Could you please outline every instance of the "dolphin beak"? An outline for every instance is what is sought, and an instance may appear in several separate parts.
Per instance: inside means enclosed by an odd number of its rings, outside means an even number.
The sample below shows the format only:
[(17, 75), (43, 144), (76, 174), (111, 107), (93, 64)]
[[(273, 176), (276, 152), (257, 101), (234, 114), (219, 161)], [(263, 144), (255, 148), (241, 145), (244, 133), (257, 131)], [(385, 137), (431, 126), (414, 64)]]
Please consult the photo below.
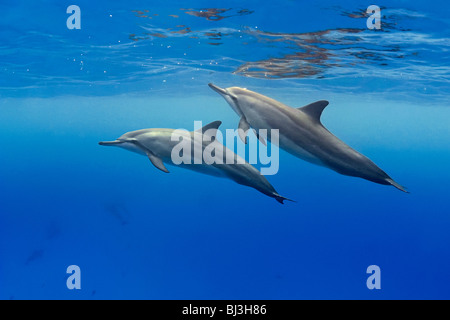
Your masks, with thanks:
[(123, 143), (123, 141), (117, 140), (113, 141), (103, 141), (99, 142), (99, 145), (106, 146), (112, 146), (117, 145)]
[(209, 83), (208, 86), (218, 93), (222, 95), (228, 95), (228, 93), (226, 89), (223, 89), (211, 83)]

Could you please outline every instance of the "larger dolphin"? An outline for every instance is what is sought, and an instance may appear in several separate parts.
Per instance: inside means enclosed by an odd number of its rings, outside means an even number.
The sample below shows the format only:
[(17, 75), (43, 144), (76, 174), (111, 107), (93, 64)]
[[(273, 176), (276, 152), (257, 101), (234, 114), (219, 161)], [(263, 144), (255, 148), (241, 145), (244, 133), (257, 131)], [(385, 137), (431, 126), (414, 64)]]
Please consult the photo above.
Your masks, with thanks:
[[(285, 200), (291, 200), (281, 196), (268, 181), (258, 170), (232, 151), (224, 146), (215, 139), (217, 129), (221, 126), (221, 121), (215, 121), (194, 132), (190, 132), (182, 130), (168, 129), (146, 129), (129, 132), (124, 134), (114, 141), (109, 141), (99, 142), (100, 145), (107, 146), (117, 146), (147, 156), (154, 166), (164, 172), (169, 172), (165, 165), (175, 165), (206, 174), (215, 176), (228, 178), (242, 185), (249, 186), (270, 197), (274, 198), (281, 203)], [(189, 163), (174, 164), (172, 155), (172, 151), (180, 142), (180, 140), (187, 142), (190, 146), (192, 161)], [(204, 158), (204, 152), (206, 147), (217, 152), (221, 151), (222, 161), (216, 161), (212, 163)], [(227, 157), (233, 159), (233, 161), (227, 161)], [(199, 154), (194, 150), (200, 150)]]
[(391, 185), (402, 191), (407, 192), (404, 187), (395, 182), (392, 178), (365, 156), (351, 148), (327, 130), (322, 124), (320, 120), (321, 115), (328, 102), (323, 100), (315, 102), (300, 108), (293, 108), (261, 94), (243, 88), (233, 87), (224, 89), (210, 83), (209, 86), (223, 97), (240, 117), (239, 128), (241, 139), (246, 142), (245, 133), (250, 127), (257, 130), (264, 129), (279, 129), (279, 146), (288, 152), (311, 163), (327, 167), (343, 175), (358, 177), (377, 183), (385, 185)]

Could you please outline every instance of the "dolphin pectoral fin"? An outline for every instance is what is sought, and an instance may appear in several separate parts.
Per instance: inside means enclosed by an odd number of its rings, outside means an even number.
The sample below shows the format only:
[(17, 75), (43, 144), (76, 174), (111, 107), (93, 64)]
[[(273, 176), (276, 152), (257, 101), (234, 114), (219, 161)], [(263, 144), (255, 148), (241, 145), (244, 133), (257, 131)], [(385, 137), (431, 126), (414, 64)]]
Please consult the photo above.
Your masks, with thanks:
[(166, 173), (169, 173), (168, 169), (165, 167), (163, 162), (161, 158), (158, 157), (151, 153), (147, 153), (147, 155), (149, 159), (155, 167), (162, 171)]
[(254, 133), (260, 142), (265, 146), (267, 146), (267, 143), (265, 139), (260, 135), (259, 134), (255, 129), (253, 129)]
[(238, 133), (240, 138), (244, 144), (247, 144), (248, 142), (248, 136), (247, 138), (248, 131), (250, 128), (250, 126), (245, 117), (241, 117), (238, 127)]
[(322, 113), (325, 108), (329, 103), (328, 101), (324, 100), (320, 100), (299, 108), (297, 108), (297, 109), (302, 111), (307, 114), (311, 117), (316, 120), (320, 123), (320, 118)]
[[(250, 129), (250, 125), (247, 121), (245, 117), (244, 116), (242, 116), (239, 122), (238, 129), (239, 138), (240, 137), (244, 144), (247, 144), (248, 142), (248, 130)], [(264, 138), (260, 136), (258, 132), (254, 129), (253, 130), (253, 131), (256, 136), (260, 141), (262, 144), (266, 146), (267, 144)]]

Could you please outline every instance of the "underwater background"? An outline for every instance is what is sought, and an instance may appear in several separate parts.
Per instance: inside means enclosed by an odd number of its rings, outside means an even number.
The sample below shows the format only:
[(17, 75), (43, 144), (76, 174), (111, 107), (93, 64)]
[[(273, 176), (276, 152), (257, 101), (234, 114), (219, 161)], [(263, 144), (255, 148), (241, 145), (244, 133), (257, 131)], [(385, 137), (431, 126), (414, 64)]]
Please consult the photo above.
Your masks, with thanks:
[[(450, 104), (450, 4), (445, 1), (215, 1), (44, 1), (0, 2), (0, 299), (450, 299)], [(221, 97), (206, 85), (211, 82), (222, 87), (241, 86), (268, 96), (296, 108), (321, 99), (331, 101), (321, 117), (324, 125), (339, 138), (374, 161), (395, 180), (408, 188), (410, 194), (360, 179), (344, 176), (301, 160), (281, 150), (279, 173), (266, 177), (281, 195), (298, 201), (282, 205), (255, 190), (233, 182), (173, 167), (170, 174), (161, 173), (144, 157), (123, 150), (98, 146), (98, 141), (113, 140), (128, 131), (156, 127), (193, 129), (194, 121), (222, 120), (221, 130), (237, 128), (239, 118)], [(381, 289), (368, 290), (366, 283), (369, 265), (379, 265), (381, 272)], [(381, 8), (381, 29), (368, 29), (366, 8), (373, 4)], [(81, 268), (81, 290), (69, 290), (66, 285), (70, 264)], [(81, 29), (68, 29), (69, 5), (79, 5)]]

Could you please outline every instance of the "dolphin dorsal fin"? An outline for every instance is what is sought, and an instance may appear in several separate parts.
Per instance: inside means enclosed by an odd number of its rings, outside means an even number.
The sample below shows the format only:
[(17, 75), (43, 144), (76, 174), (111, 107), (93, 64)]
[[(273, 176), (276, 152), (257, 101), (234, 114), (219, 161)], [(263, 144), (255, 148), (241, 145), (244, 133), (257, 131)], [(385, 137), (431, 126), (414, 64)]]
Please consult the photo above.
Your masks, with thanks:
[(203, 134), (205, 134), (206, 131), (210, 130), (209, 133), (210, 135), (215, 137), (216, 136), (216, 132), (222, 123), (222, 122), (218, 120), (210, 123), (195, 131), (195, 132)]
[(310, 116), (320, 122), (320, 118), (322, 113), (324, 109), (329, 103), (328, 101), (324, 100), (320, 100), (299, 108), (297, 108)]

